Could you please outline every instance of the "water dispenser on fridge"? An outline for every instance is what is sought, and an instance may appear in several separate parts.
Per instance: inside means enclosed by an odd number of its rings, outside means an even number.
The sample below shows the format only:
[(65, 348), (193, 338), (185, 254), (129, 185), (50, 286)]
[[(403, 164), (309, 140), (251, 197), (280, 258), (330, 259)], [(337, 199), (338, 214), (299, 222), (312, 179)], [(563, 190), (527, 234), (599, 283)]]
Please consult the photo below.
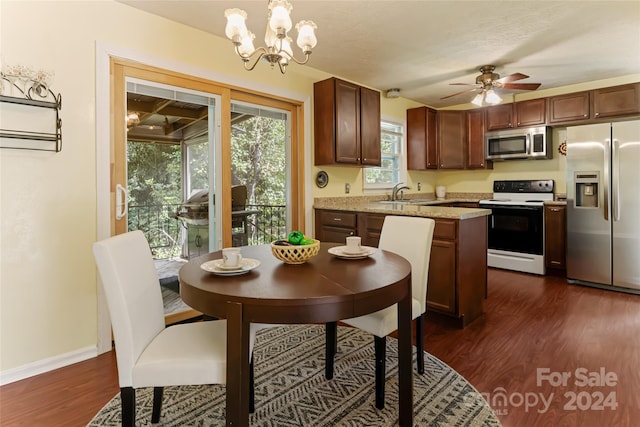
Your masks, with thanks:
[(575, 186), (575, 207), (590, 208), (598, 208), (599, 206), (598, 202), (599, 180), (599, 172), (575, 172), (574, 180)]

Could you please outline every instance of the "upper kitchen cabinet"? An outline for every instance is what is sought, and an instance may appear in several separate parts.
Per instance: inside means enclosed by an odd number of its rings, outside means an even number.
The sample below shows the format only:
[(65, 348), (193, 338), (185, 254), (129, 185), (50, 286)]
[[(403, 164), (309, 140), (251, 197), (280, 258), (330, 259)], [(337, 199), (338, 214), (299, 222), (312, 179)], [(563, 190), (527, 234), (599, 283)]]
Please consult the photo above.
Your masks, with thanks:
[(551, 125), (561, 123), (585, 120), (590, 119), (589, 108), (590, 93), (585, 91), (586, 92), (581, 92), (549, 97), (549, 122)]
[(466, 111), (466, 122), (467, 150), (467, 168), (472, 169), (493, 169), (493, 162), (485, 160), (484, 132), (485, 128), (484, 119), (484, 111), (479, 109)]
[(380, 92), (335, 78), (331, 78), (314, 84), (314, 143), (315, 165), (357, 165), (380, 166), (381, 162), (380, 139)]
[(490, 130), (505, 129), (514, 127), (514, 119), (513, 104), (501, 104), (496, 106), (486, 107), (486, 130)]
[(592, 104), (593, 118), (597, 119), (615, 117), (626, 115), (632, 115), (640, 113), (640, 83), (631, 84), (599, 89), (592, 91)]
[(563, 95), (549, 97), (549, 121), (550, 125), (559, 124), (579, 124), (596, 122), (600, 119), (608, 119), (640, 114), (640, 83), (628, 84)]
[(546, 98), (540, 98), (531, 100), (517, 102), (515, 103), (516, 125), (518, 127), (524, 127), (546, 125)]
[(437, 111), (430, 108), (422, 107), (407, 109), (407, 168), (410, 170), (415, 170), (438, 169), (437, 133)]
[(438, 111), (438, 169), (464, 169), (466, 162), (465, 158), (467, 146), (465, 127), (465, 111)]
[(486, 110), (486, 130), (493, 130), (545, 125), (546, 121), (546, 98), (530, 100), (507, 104), (503, 104), (489, 107)]

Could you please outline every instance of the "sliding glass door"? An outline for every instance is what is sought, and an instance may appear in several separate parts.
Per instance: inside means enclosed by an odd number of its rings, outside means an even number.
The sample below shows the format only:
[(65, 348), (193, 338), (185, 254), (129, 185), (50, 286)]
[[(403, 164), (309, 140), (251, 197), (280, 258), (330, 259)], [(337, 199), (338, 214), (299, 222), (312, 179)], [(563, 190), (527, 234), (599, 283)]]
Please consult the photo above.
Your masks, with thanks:
[(290, 198), (291, 187), (289, 178), (291, 174), (289, 157), (291, 136), (290, 116), (289, 112), (270, 107), (237, 101), (233, 101), (231, 107), (231, 172), (232, 194), (232, 244), (237, 246), (270, 243), (285, 236), (290, 227), (291, 213), (287, 202)]
[(216, 164), (221, 143), (216, 143), (216, 124), (221, 120), (215, 106), (220, 103), (218, 96), (136, 79), (127, 79), (127, 187), (127, 231), (140, 230), (144, 232), (155, 258), (162, 259), (178, 257), (191, 258), (218, 249), (221, 236), (219, 213), (216, 208), (216, 189), (220, 187)]

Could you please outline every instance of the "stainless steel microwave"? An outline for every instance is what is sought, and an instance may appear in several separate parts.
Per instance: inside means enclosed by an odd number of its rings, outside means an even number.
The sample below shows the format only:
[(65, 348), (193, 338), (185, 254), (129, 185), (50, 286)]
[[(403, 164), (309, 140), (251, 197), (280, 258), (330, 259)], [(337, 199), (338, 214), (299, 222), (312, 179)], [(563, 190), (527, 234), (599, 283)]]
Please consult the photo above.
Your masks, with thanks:
[(499, 160), (536, 159), (551, 159), (553, 155), (551, 147), (551, 127), (543, 126), (541, 127), (520, 128), (485, 132), (485, 159), (494, 161)]

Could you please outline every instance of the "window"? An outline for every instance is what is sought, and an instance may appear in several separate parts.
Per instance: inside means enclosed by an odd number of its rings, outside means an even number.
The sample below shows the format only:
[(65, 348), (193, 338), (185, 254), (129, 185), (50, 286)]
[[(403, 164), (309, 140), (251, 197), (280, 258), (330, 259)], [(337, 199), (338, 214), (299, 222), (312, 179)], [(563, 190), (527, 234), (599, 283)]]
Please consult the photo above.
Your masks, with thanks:
[(381, 121), (381, 167), (372, 167), (364, 169), (364, 181), (363, 185), (364, 189), (387, 189), (404, 180), (406, 169), (404, 157), (404, 125), (387, 121)]

